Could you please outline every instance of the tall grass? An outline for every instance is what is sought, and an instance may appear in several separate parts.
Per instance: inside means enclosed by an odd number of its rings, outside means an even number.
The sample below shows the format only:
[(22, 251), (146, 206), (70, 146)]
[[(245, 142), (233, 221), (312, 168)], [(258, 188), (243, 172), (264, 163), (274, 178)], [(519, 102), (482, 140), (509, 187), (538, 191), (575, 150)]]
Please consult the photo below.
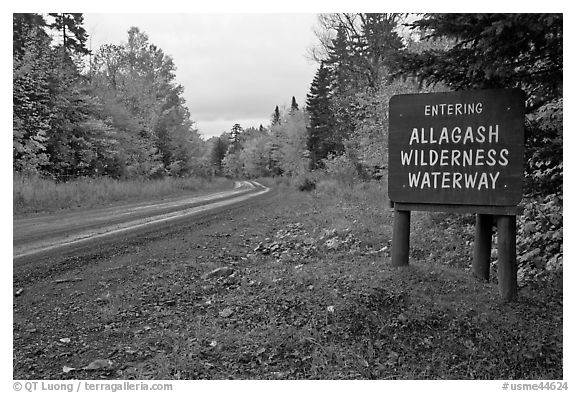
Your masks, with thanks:
[(378, 206), (386, 210), (390, 210), (390, 203), (388, 198), (387, 183), (387, 179), (364, 181), (343, 181), (337, 178), (327, 176), (323, 179), (316, 182), (316, 189), (319, 193), (336, 197), (344, 201), (353, 202), (362, 202), (374, 206)]
[(156, 180), (116, 180), (108, 178), (87, 178), (79, 179), (65, 183), (57, 183), (53, 181), (36, 177), (26, 177), (14, 173), (13, 180), (13, 215), (35, 212), (51, 212), (63, 209), (98, 206), (120, 201), (136, 200), (188, 193), (195, 193), (231, 187), (231, 181), (223, 178), (206, 179), (200, 178), (167, 178)]

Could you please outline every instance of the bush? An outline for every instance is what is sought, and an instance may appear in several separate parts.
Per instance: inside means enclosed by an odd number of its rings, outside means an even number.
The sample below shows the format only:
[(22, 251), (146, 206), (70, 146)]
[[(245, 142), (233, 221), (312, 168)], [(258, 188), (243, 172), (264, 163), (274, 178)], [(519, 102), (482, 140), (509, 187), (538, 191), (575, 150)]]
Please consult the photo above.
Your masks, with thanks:
[(526, 177), (525, 192), (526, 196), (541, 195), (548, 195), (562, 193), (563, 185), (563, 99), (559, 98), (541, 107), (533, 114), (529, 116), (526, 126)]
[(311, 176), (304, 175), (300, 175), (294, 178), (294, 184), (296, 188), (300, 191), (311, 191), (315, 189), (316, 187), (316, 182), (309, 177)]
[(547, 273), (561, 271), (563, 267), (563, 198), (560, 194), (531, 199), (524, 207), (524, 213), (519, 219), (518, 232), (517, 255), (519, 281), (529, 281), (546, 277)]
[(352, 162), (346, 154), (340, 155), (329, 154), (328, 158), (322, 160), (325, 169), (326, 175), (336, 180), (341, 185), (352, 186), (359, 177), (356, 165)]

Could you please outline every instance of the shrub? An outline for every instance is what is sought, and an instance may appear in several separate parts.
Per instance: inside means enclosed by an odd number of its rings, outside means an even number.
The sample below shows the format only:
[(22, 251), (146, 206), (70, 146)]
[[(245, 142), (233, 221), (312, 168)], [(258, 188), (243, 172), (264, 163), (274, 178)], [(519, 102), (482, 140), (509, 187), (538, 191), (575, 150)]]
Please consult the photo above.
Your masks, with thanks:
[(316, 187), (316, 181), (312, 179), (310, 175), (305, 174), (303, 175), (299, 175), (294, 178), (293, 183), (296, 188), (300, 191), (311, 191), (315, 189)]
[(328, 158), (322, 160), (326, 174), (337, 181), (341, 185), (352, 186), (355, 181), (359, 178), (356, 165), (352, 162), (346, 154), (340, 155), (329, 154)]
[(557, 194), (533, 199), (526, 203), (523, 215), (519, 217), (517, 249), (518, 274), (520, 281), (529, 281), (540, 278), (545, 278), (548, 272), (554, 272), (562, 270), (563, 264), (563, 210), (562, 206), (563, 198), (561, 194)]
[(541, 107), (533, 114), (529, 116), (526, 126), (526, 177), (525, 192), (528, 196), (537, 195), (550, 195), (562, 192), (563, 186), (563, 99), (559, 98)]

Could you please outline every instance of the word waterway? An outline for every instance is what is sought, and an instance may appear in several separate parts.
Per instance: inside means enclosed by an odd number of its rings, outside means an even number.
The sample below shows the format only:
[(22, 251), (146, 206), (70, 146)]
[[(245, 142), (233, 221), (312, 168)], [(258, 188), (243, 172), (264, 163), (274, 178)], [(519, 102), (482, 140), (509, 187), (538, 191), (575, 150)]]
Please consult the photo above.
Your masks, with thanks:
[(475, 189), (479, 190), (486, 189), (496, 189), (496, 182), (500, 175), (500, 172), (490, 173), (492, 172), (476, 172), (472, 173), (450, 172), (424, 172), (420, 171), (415, 173), (409, 172), (408, 175), (410, 188), (419, 188), (423, 189), (427, 188), (458, 189)]

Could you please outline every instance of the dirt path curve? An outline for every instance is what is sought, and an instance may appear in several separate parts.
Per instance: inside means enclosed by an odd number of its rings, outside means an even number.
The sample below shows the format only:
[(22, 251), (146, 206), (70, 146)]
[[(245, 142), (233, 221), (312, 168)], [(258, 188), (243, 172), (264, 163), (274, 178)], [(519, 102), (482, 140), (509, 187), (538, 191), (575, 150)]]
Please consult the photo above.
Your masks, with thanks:
[(128, 232), (154, 224), (167, 222), (225, 206), (229, 206), (269, 192), (270, 189), (255, 181), (241, 181), (235, 183), (234, 189), (202, 196), (178, 198), (170, 201), (153, 203), (149, 202), (104, 208), (38, 217), (18, 219), (13, 219), (13, 259), (15, 263), (20, 259), (71, 245)]

